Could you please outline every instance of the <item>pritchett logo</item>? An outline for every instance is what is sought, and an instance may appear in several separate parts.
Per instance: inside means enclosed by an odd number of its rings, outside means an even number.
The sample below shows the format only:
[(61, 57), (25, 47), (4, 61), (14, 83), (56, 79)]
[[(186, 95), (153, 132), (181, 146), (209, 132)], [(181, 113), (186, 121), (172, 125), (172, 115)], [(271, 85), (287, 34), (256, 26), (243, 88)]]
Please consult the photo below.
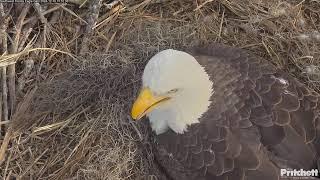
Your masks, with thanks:
[(281, 172), (281, 177), (297, 177), (299, 179), (303, 179), (304, 177), (308, 178), (306, 177), (317, 177), (319, 174), (317, 169), (307, 170), (299, 169), (301, 170), (293, 169), (281, 169), (280, 174)]

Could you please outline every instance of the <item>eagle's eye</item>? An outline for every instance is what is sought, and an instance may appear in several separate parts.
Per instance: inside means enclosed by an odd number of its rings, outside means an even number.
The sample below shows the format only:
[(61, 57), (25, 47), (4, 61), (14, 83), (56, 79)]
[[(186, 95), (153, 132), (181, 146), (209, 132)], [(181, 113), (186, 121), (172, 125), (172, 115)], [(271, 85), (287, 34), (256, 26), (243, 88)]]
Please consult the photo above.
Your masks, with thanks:
[(176, 89), (172, 89), (167, 92), (168, 94), (172, 94), (177, 92), (178, 90), (178, 88), (174, 88)]

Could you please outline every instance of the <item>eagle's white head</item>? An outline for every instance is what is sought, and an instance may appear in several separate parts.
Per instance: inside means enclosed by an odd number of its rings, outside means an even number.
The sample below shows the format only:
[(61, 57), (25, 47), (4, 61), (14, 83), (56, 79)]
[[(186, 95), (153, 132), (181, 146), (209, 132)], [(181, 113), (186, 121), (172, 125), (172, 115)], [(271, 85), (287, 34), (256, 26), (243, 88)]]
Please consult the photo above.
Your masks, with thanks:
[(133, 119), (139, 119), (146, 115), (149, 119), (153, 130), (158, 134), (166, 132), (169, 128), (178, 133), (184, 133), (186, 130), (188, 125), (199, 122), (199, 118), (207, 111), (210, 104), (210, 98), (213, 92), (212, 87), (212, 82), (209, 77), (204, 68), (198, 63), (194, 57), (187, 53), (180, 51), (168, 49), (158, 53), (150, 59), (145, 68), (142, 79), (143, 79), (143, 86), (139, 95), (132, 108), (131, 115)]

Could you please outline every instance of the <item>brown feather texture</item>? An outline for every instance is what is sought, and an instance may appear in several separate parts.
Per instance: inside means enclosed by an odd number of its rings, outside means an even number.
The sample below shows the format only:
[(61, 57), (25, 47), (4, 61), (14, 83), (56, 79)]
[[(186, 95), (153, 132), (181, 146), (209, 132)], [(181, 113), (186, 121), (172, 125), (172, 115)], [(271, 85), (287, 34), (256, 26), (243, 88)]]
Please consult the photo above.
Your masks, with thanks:
[(317, 167), (319, 162), (320, 146), (319, 102), (319, 94), (309, 89), (295, 78), (280, 70), (262, 58), (250, 54), (244, 50), (216, 44), (204, 47), (193, 48), (187, 52), (194, 56), (200, 64), (204, 66), (211, 79), (215, 93), (211, 97), (212, 102), (210, 108), (200, 119), (200, 123), (192, 124), (184, 134), (177, 134), (171, 130), (159, 135), (155, 136), (155, 143), (156, 159), (163, 168), (168, 179), (181, 180), (211, 180), (215, 179), (236, 180), (246, 179), (251, 180), (268, 180), (285, 179), (280, 174), (280, 169), (285, 168), (309, 170)]

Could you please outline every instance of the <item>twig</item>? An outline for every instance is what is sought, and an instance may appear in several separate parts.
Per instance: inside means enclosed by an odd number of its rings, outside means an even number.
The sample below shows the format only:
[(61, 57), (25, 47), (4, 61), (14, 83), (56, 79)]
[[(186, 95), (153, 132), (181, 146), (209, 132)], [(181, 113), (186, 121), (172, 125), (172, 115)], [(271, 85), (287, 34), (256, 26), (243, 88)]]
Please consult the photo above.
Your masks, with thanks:
[(88, 44), (89, 40), (93, 34), (93, 27), (96, 25), (98, 18), (101, 5), (101, 0), (93, 0), (87, 3), (89, 3), (89, 12), (87, 16), (86, 21), (88, 23), (85, 28), (84, 35), (81, 46), (80, 50), (80, 54), (84, 54), (84, 53), (88, 52)]
[(62, 5), (59, 6), (63, 9), (63, 10), (67, 12), (73, 16), (77, 18), (82, 22), (86, 24), (89, 24), (87, 22), (75, 13), (73, 11)]
[[(0, 18), (3, 19), (5, 17), (4, 8), (2, 3), (0, 3)], [(1, 37), (5, 35), (5, 33), (1, 31), (3, 29), (2, 26), (6, 23), (1, 24), (0, 22), (0, 46), (2, 44), (2, 40), (3, 38)]]
[[(62, 5), (60, 6), (56, 6), (52, 8), (42, 12), (42, 14), (43, 16), (50, 13), (55, 11), (59, 9), (60, 9), (61, 6), (64, 6)], [(33, 17), (32, 17), (27, 20), (23, 23), (24, 24), (22, 25), (27, 24), (31, 21), (34, 21), (38, 19), (39, 18), (35, 16)]]
[(105, 51), (108, 52), (115, 37), (117, 33), (118, 32), (114, 32), (109, 41), (108, 42), (107, 46)]
[[(7, 173), (9, 169), (9, 167), (11, 160), (13, 152), (11, 150), (9, 153), (8, 159), (7, 157), (6, 162), (5, 169), (3, 175), (4, 178), (2, 179), (9, 179), (11, 176), (12, 171), (11, 173), (10, 171), (8, 175)], [(6, 176), (7, 174), (7, 178), (5, 178)]]
[(20, 43), (19, 42), (18, 52), (22, 51), (25, 46), (26, 43), (31, 32), (32, 32), (33, 28), (28, 28), (24, 30)]
[(104, 3), (104, 6), (106, 6), (106, 8), (111, 9), (120, 3), (122, 2), (119, 0), (113, 0), (112, 2), (108, 3)]
[(119, 15), (122, 10), (124, 9), (126, 8), (124, 8), (120, 5), (114, 8), (109, 12), (105, 15), (104, 15), (98, 19), (97, 24), (92, 28), (94, 29), (98, 29), (98, 30), (103, 27), (106, 27), (101, 25), (104, 25), (110, 22), (115, 20)]
[[(86, 4), (88, 0), (80, 0), (81, 4), (80, 4), (79, 8), (81, 8)], [(82, 1), (82, 2), (81, 3), (81, 1)]]
[(143, 8), (144, 7), (152, 1), (153, 0), (145, 0), (139, 4), (133, 6), (127, 9), (127, 11), (130, 11), (128, 12), (133, 11), (139, 8)]
[[(8, 86), (9, 100), (9, 104), (10, 114), (9, 118), (11, 117), (15, 110), (16, 98), (15, 80), (16, 71), (15, 66), (15, 64), (10, 64), (8, 68)], [(8, 114), (9, 116), (9, 113)]]
[[(15, 65), (16, 64), (12, 64), (8, 66), (8, 75), (9, 99), (10, 115), (11, 117), (15, 110), (16, 98), (15, 79), (16, 72)], [(18, 51), (22, 28), (24, 19), (29, 11), (30, 7), (30, 4), (28, 4), (24, 6), (19, 16), (17, 21), (16, 30), (13, 43), (11, 47), (11, 53), (15, 53)]]
[(23, 72), (23, 73), (18, 80), (18, 92), (22, 92), (23, 89), (26, 83), (26, 80), (30, 74), (32, 69), (33, 69), (34, 65), (34, 60), (32, 59), (28, 59), (24, 61), (25, 66)]
[(0, 16), (3, 17), (5, 16), (4, 7), (3, 8), (3, 3), (0, 3)]
[(127, 116), (128, 120), (130, 124), (136, 132), (139, 138), (139, 141), (142, 141), (143, 139), (143, 137), (138, 128), (130, 116)]
[(2, 96), (3, 108), (3, 117), (4, 121), (8, 121), (9, 117), (8, 116), (8, 94), (7, 90), (8, 92), (7, 83), (7, 67), (2, 67), (2, 94), (3, 98)]
[(29, 53), (34, 51), (43, 50), (47, 50), (60, 53), (65, 54), (69, 56), (75, 60), (78, 60), (77, 57), (70, 53), (55, 49), (49, 48), (37, 48), (29, 49), (29, 47), (26, 47), (25, 50), (22, 51), (15, 54), (6, 55), (2, 56), (0, 56), (0, 67), (7, 66), (8, 64), (12, 64), (16, 62), (15, 61), (16, 58)]
[[(0, 4), (0, 11), (1, 19), (4, 19), (3, 23), (2, 21), (2, 25), (0, 28), (0, 35), (1, 41), (2, 43), (0, 44), (2, 48), (2, 52), (4, 56), (5, 55), (8, 53), (7, 32), (6, 32), (8, 25), (9, 21), (9, 17), (4, 17), (6, 16), (4, 10), (3, 4)], [(8, 116), (7, 91), (7, 71), (6, 73), (7, 68), (3, 66), (2, 71), (1, 77), (2, 79), (2, 96), (1, 100), (3, 100), (0, 102), (3, 109), (2, 110), (3, 113), (3, 119), (0, 120), (8, 121)], [(1, 157), (1, 151), (0, 153), (0, 159)], [(1, 117), (2, 115), (2, 114), (0, 114)]]
[[(44, 17), (44, 13), (42, 12), (46, 11), (41, 7), (39, 3), (35, 3), (34, 6), (34, 7), (36, 10), (38, 15), (39, 15), (41, 23), (42, 23), (44, 27), (42, 33), (42, 39), (38, 38), (40, 39), (37, 40), (36, 47), (46, 47), (47, 37), (47, 33), (50, 32), (51, 27), (50, 26), (46, 17)], [(45, 59), (45, 54), (40, 52), (36, 52), (35, 52), (37, 56), (39, 54), (37, 53), (41, 53), (42, 55), (42, 59)]]
[(40, 159), (49, 149), (45, 149), (33, 162), (34, 163), (30, 164), (18, 179), (23, 179), (23, 178), (28, 171), (30, 171), (30, 170)]
[(192, 11), (196, 11), (200, 9), (208, 3), (215, 1), (213, 0), (206, 0), (205, 2), (198, 6), (197, 7), (197, 8)]
[(16, 30), (15, 32), (13, 44), (11, 47), (11, 53), (16, 53), (18, 49), (19, 45), (18, 45), (20, 41), (21, 33), (24, 20), (26, 16), (29, 11), (30, 7), (30, 4), (28, 4), (24, 6), (23, 9), (20, 14), (18, 18), (15, 30)]
[(6, 132), (6, 134), (3, 141), (2, 142), (0, 149), (0, 166), (4, 161), (5, 157), (5, 153), (9, 144), (11, 138), (12, 132), (10, 129)]
[[(1, 23), (3, 24), (0, 23), (0, 51), (2, 46), (3, 55), (7, 54), (7, 35), (6, 30), (8, 25), (9, 19), (10, 18), (5, 17), (5, 15), (4, 8), (2, 3), (0, 3), (0, 18), (5, 20)], [(2, 108), (4, 108), (3, 103), (3, 98), (4, 94), (3, 92), (0, 96), (0, 109), (0, 124), (3, 121), (2, 116)], [(1, 136), (1, 129), (2, 129), (0, 125), (0, 138)], [(1, 54), (1, 50), (0, 52)], [(4, 117), (5, 119), (5, 116)]]
[(33, 3), (34, 7), (36, 10), (40, 18), (41, 23), (42, 23), (46, 25), (48, 21), (47, 20), (44, 16), (44, 14), (42, 8), (39, 3), (34, 3), (34, 5)]
[(33, 135), (37, 135), (37, 136), (44, 133), (55, 130), (56, 129), (60, 129), (58, 128), (64, 127), (72, 120), (74, 119), (71, 118), (69, 119), (67, 119), (67, 120), (52, 124), (47, 125), (42, 127), (37, 127), (33, 129), (32, 133)]
[(221, 38), (222, 30), (224, 21), (225, 11), (224, 9), (223, 11), (220, 24), (219, 30), (219, 34), (218, 35), (221, 40)]
[[(38, 22), (36, 18), (30, 18), (28, 19), (23, 21), (23, 24), (22, 24), (24, 28), (23, 29), (22, 35), (23, 34), (20, 41), (18, 51), (16, 52), (19, 52), (23, 50), (25, 48), (26, 44), (27, 41), (34, 27), (37, 23)], [(28, 21), (28, 23), (24, 23), (27, 21)]]
[(1, 16), (0, 15), (1, 19), (5, 19), (4, 20), (1, 25), (1, 23), (0, 22), (1, 27), (0, 25), (0, 36), (1, 42), (0, 46), (2, 50), (1, 54), (2, 53), (5, 54), (9, 53), (6, 51), (8, 51), (7, 34), (6, 30), (8, 26), (9, 21), (9, 17)]
[[(12, 173), (12, 170), (10, 170), (6, 178), (4, 179), (7, 180), (11, 180), (9, 179), (13, 177), (11, 177)], [(3, 173), (6, 174), (6, 171)], [(6, 169), (7, 171), (7, 167), (6, 165)], [(4, 177), (5, 177), (5, 176), (4, 175)]]

